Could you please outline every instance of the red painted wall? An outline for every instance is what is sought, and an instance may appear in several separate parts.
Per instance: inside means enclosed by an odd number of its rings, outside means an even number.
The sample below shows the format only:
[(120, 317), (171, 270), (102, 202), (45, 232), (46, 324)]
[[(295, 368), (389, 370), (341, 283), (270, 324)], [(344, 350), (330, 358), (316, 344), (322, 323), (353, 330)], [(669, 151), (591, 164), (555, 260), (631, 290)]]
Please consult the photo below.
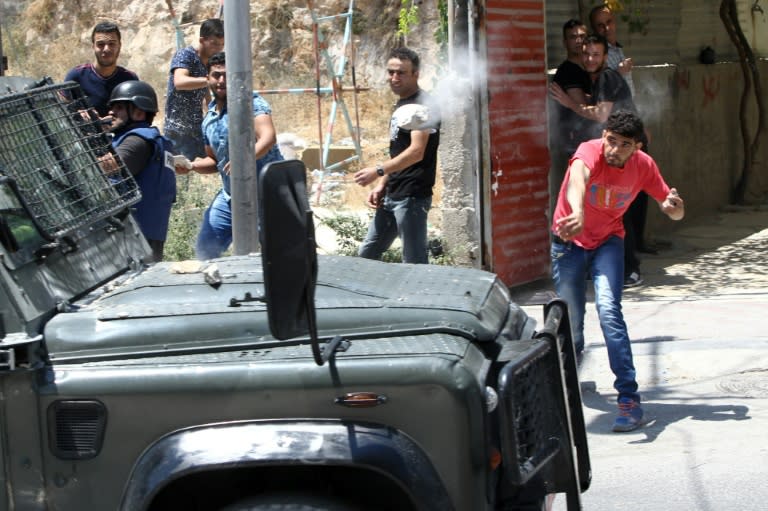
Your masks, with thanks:
[(549, 234), (547, 218), (549, 155), (547, 145), (547, 81), (546, 77), (544, 1), (487, 0), (485, 14), (489, 99), (491, 188), (489, 193), (492, 229), (492, 268), (508, 286), (517, 285), (544, 277), (549, 274)]

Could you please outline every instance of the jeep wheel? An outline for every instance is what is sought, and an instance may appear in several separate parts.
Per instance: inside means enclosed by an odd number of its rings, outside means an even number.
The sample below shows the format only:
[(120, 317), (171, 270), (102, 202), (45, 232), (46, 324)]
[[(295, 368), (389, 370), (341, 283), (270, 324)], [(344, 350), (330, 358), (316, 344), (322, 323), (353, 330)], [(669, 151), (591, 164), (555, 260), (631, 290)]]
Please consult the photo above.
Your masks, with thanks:
[(334, 498), (315, 494), (287, 492), (285, 493), (269, 493), (250, 497), (224, 507), (219, 511), (363, 511), (361, 509)]

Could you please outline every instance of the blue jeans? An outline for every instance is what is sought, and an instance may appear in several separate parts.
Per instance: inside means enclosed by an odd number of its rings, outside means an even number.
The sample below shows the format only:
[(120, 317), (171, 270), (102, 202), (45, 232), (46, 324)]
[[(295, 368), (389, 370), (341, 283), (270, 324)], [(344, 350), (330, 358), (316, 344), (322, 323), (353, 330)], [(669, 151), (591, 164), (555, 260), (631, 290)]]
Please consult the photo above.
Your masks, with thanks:
[(626, 324), (623, 317), (621, 302), (624, 277), (624, 241), (617, 236), (613, 236), (595, 249), (586, 250), (572, 243), (562, 243), (554, 241), (551, 248), (552, 274), (557, 293), (567, 302), (576, 351), (584, 349), (584, 339), (583, 328), (586, 303), (586, 276), (591, 274), (595, 292), (595, 301), (601, 328), (607, 348), (611, 370), (615, 376), (614, 387), (619, 394), (618, 398), (627, 397), (640, 402), (631, 347)]
[(223, 252), (229, 247), (232, 241), (232, 224), (231, 201), (230, 197), (221, 189), (215, 197), (205, 212), (203, 218), (195, 249), (197, 259), (202, 260), (206, 260), (220, 257)]
[(428, 264), (427, 245), (427, 216), (432, 200), (431, 196), (422, 198), (410, 197), (402, 199), (392, 199), (385, 196), (369, 226), (368, 233), (359, 250), (359, 256), (370, 259), (380, 259), (382, 255), (391, 245), (397, 236), (401, 237), (403, 250), (403, 262), (407, 263)]

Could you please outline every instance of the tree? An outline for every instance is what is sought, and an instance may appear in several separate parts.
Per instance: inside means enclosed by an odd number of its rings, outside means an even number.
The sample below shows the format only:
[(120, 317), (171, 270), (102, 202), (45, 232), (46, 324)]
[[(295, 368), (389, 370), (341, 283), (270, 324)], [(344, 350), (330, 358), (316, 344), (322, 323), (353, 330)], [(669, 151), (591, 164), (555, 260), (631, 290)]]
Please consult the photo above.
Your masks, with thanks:
[[(730, 38), (737, 50), (744, 80), (744, 86), (740, 102), (739, 116), (744, 154), (744, 159), (741, 173), (732, 191), (732, 201), (737, 204), (744, 204), (747, 200), (747, 193), (753, 174), (759, 167), (757, 160), (761, 136), (765, 128), (765, 118), (766, 114), (759, 72), (754, 53), (742, 31), (738, 19), (738, 14), (735, 0), (722, 0), (720, 7), (720, 17)], [(757, 108), (757, 125), (754, 135), (750, 139), (748, 120), (748, 114), (753, 95)]]
[(414, 0), (401, 0), (401, 7), (399, 11), (398, 22), (398, 29), (396, 34), (407, 46), (407, 36), (411, 31), (419, 22), (419, 7)]

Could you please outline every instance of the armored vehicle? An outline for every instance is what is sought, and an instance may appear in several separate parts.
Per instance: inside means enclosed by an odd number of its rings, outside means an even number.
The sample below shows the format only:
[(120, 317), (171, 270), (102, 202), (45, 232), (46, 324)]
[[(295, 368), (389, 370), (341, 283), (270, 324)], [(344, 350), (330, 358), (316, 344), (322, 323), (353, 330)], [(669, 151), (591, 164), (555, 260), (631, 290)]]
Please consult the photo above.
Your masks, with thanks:
[(89, 120), (76, 85), (4, 79), (0, 101), (0, 455), (0, 510), (339, 510), (458, 511), (542, 509), (549, 493), (565, 493), (568, 510), (580, 509), (580, 494), (590, 483), (590, 469), (573, 346), (565, 303), (555, 300), (545, 306), (542, 328), (510, 299), (509, 291), (493, 274), (478, 270), (428, 265), (389, 264), (356, 258), (316, 255), (302, 163), (293, 160), (269, 167), (262, 176), (262, 254), (225, 257), (213, 261), (145, 264), (150, 251), (129, 211), (141, 196), (126, 169), (106, 174), (99, 162), (112, 148), (99, 126)]

